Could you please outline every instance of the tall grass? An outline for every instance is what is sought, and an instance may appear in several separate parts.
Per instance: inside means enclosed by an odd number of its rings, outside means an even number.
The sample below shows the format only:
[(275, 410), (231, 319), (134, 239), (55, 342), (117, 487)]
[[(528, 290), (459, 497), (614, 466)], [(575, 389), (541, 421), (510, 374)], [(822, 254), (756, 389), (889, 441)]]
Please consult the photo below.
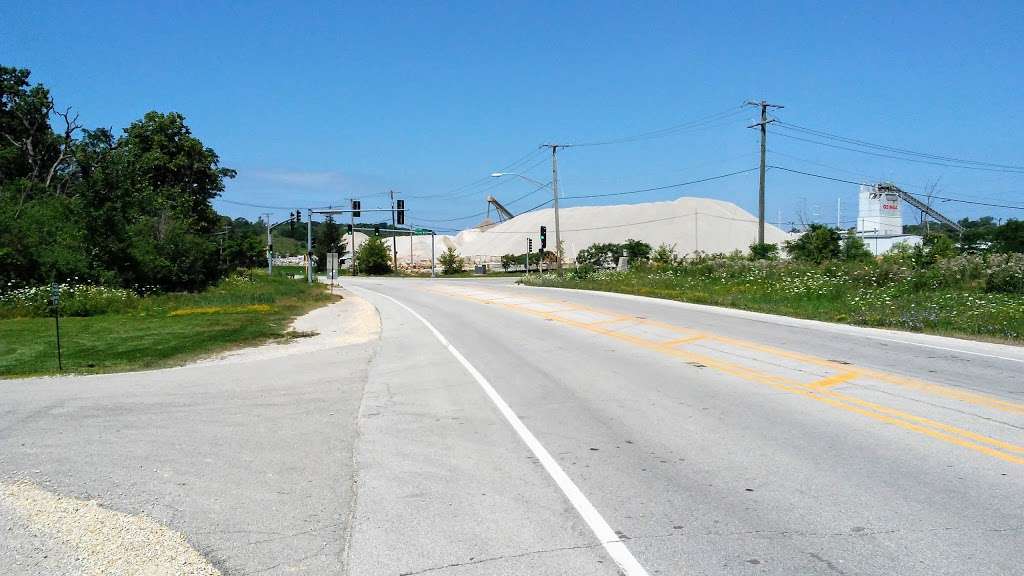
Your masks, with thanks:
[(1024, 340), (1024, 255), (962, 256), (925, 263), (914, 262), (908, 255), (855, 263), (834, 263), (816, 266), (789, 261), (752, 261), (737, 257), (701, 257), (661, 266), (644, 265), (627, 272), (606, 271), (571, 273), (561, 277), (552, 274), (536, 275), (522, 281), (529, 284), (620, 292), (830, 321), (931, 333), (977, 337), (1020, 343)]

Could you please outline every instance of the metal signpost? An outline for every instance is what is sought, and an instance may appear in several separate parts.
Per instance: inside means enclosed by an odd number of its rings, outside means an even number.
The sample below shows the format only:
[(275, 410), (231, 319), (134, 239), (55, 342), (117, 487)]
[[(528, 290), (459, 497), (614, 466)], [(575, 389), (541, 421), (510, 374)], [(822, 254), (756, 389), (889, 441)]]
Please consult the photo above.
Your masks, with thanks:
[(58, 365), (59, 371), (63, 372), (62, 359), (62, 355), (60, 333), (60, 325), (59, 321), (60, 313), (60, 287), (58, 283), (54, 282), (51, 286), (51, 300), (54, 307), (55, 313), (56, 341)]

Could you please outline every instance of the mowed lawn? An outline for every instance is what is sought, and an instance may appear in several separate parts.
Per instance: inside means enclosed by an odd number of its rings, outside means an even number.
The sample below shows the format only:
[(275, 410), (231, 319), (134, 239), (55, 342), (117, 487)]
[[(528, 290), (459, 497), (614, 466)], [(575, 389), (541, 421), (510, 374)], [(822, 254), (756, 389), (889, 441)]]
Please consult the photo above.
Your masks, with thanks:
[[(305, 282), (276, 275), (273, 279), (254, 272), (250, 280), (236, 278), (201, 293), (160, 295), (141, 298), (132, 309), (86, 317), (64, 317), (60, 319), (62, 354), (65, 373), (91, 373), (125, 371), (174, 365), (196, 357), (276, 338), (287, 338), (287, 327), (293, 318), (334, 299), (323, 286), (308, 286)], [(0, 319), (0, 376), (9, 377), (58, 373), (54, 317)]]

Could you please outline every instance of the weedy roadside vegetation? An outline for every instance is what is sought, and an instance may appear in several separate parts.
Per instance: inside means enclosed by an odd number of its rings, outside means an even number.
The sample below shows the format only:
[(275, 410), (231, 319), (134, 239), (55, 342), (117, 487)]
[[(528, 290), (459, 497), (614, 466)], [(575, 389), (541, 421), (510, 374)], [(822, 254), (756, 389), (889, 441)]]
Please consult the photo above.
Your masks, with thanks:
[[(76, 284), (73, 278), (60, 285), (61, 336), (65, 371), (75, 373), (106, 372), (161, 367), (180, 363), (192, 358), (236, 347), (288, 336), (286, 330), (291, 319), (334, 298), (322, 285), (312, 285), (289, 277), (302, 272), (301, 268), (277, 267), (272, 278), (257, 270), (237, 273), (200, 292), (190, 293), (155, 293), (150, 290), (130, 291), (125, 289)], [(0, 292), (0, 377), (24, 376), (57, 372), (54, 313), (50, 300), (51, 287), (45, 286)]]
[(754, 245), (748, 254), (690, 254), (679, 258), (668, 245), (655, 249), (651, 258), (634, 260), (629, 271), (619, 272), (585, 262), (561, 277), (554, 274), (535, 275), (521, 281), (527, 284), (620, 292), (843, 323), (1020, 343), (1024, 342), (1024, 253), (978, 253), (958, 254), (950, 241), (930, 239), (920, 248), (901, 247), (879, 258), (872, 257), (856, 239), (841, 241), (830, 234), (813, 229), (785, 247), (790, 259), (778, 259), (776, 249)]

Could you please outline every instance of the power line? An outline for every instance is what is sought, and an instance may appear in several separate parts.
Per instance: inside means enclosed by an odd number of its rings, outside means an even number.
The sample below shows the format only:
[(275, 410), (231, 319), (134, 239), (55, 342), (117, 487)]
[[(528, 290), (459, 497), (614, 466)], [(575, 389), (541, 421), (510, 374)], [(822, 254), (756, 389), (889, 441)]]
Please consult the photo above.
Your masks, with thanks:
[(969, 164), (973, 165), (1024, 171), (1024, 166), (1003, 164), (972, 160), (915, 151), (903, 148), (875, 143), (800, 126), (782, 121), (777, 121), (777, 125), (781, 127), (847, 143), (886, 151), (936, 160), (961, 164)]
[(910, 158), (855, 148), (801, 137), (789, 134), (774, 132), (778, 136), (819, 145), (873, 156), (898, 160), (909, 162), (953, 168), (992, 172), (1018, 174), (1024, 174), (1024, 167), (996, 168), (974, 165), (963, 165), (937, 161), (920, 158)]
[(213, 201), (242, 206), (256, 208), (271, 209), (290, 210), (294, 209), (294, 206), (278, 206), (249, 203), (235, 201), (217, 197), (212, 199)]
[(566, 147), (589, 147), (625, 143), (672, 136), (696, 129), (711, 127), (710, 124), (731, 118), (742, 112), (744, 106), (736, 106), (728, 109), (693, 120), (687, 121), (664, 128), (656, 130), (618, 138), (601, 141), (586, 142), (567, 145)]
[(694, 184), (701, 183), (724, 178), (755, 171), (760, 169), (756, 167), (733, 172), (701, 179), (668, 185), (629, 191), (612, 193), (568, 196), (561, 197), (564, 199), (579, 199), (603, 197), (628, 195), (681, 187)]
[[(443, 198), (448, 197), (458, 198), (477, 193), (496, 187), (504, 183), (500, 182), (493, 185), (482, 190), (475, 190), (466, 194), (460, 194), (467, 190), (480, 187), (486, 183), (492, 182), (492, 178), (489, 176), (483, 176), (466, 184), (442, 193), (415, 195), (407, 196), (411, 199)], [(537, 155), (542, 153), (540, 149), (534, 149), (500, 169), (499, 171), (512, 171), (520, 169)], [(536, 162), (524, 170), (533, 169), (537, 164)], [(545, 161), (542, 157), (541, 162)]]
[[(801, 171), (780, 166), (770, 165), (769, 168), (776, 169), (821, 179), (851, 184), (858, 185), (870, 186), (870, 184), (808, 172)], [(936, 199), (951, 202), (1000, 208), (1024, 210), (1024, 206), (1020, 206), (980, 202), (960, 199), (935, 195), (930, 195), (930, 199)]]
[[(680, 183), (621, 192), (598, 194), (566, 196), (560, 198), (564, 200), (619, 196), (671, 189), (725, 178), (758, 170), (756, 167), (714, 176)], [(485, 211), (464, 216), (453, 218), (432, 220), (425, 218), (420, 219), (429, 222), (448, 222), (477, 217), (487, 214)], [(507, 205), (511, 205), (547, 187), (546, 185), (534, 189), (530, 192), (507, 203)], [(554, 199), (549, 199), (544, 202), (517, 215), (525, 214), (551, 203)]]

